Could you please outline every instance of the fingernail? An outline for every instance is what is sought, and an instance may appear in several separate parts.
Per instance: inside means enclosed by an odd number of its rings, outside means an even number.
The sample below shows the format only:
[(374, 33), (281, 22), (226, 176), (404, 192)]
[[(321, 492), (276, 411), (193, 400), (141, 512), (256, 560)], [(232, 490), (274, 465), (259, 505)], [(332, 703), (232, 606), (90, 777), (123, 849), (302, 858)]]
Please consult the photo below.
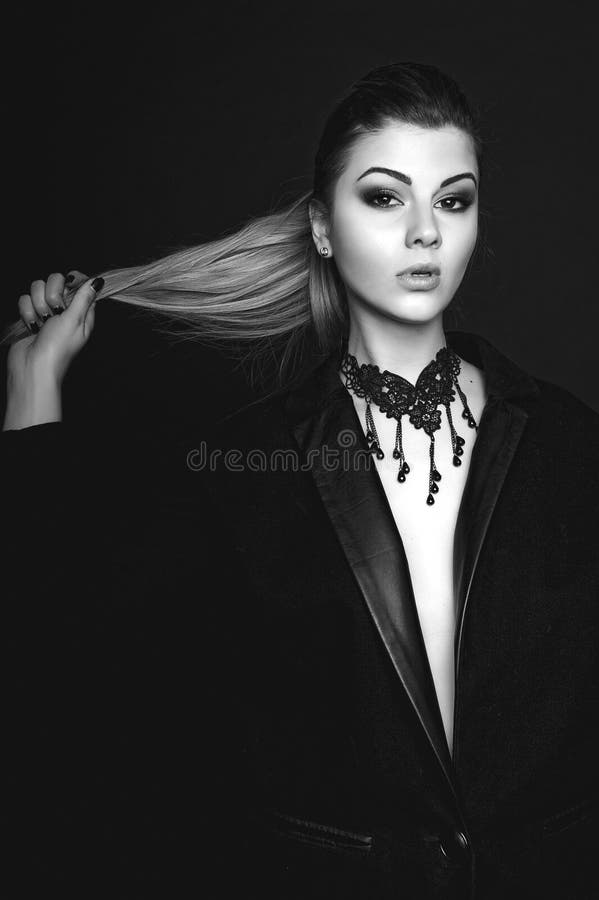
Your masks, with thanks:
[(43, 314), (41, 317), (44, 323), (50, 318), (50, 314)]
[(30, 322), (29, 325), (31, 332), (35, 334), (39, 331), (39, 327), (36, 322)]
[(65, 308), (64, 306), (58, 305), (56, 306), (51, 306), (51, 307), (53, 314), (57, 314), (59, 315), (63, 313)]
[(97, 294), (103, 287), (105, 282), (102, 277), (96, 277), (92, 282), (92, 287)]
[(69, 284), (70, 283), (74, 280), (74, 275), (72, 274), (70, 274), (65, 277), (65, 284)]

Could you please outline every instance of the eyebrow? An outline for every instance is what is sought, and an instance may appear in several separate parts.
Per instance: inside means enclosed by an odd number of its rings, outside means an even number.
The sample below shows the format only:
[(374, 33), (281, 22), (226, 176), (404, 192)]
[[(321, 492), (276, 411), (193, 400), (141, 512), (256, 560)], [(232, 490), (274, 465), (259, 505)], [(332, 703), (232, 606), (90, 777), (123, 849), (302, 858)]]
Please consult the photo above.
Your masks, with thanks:
[[(399, 171), (384, 167), (370, 167), (356, 180), (359, 181), (367, 175), (374, 172), (378, 172), (386, 174), (399, 180), (408, 185), (412, 185), (412, 179), (407, 175)], [(465, 178), (470, 178), (477, 186), (477, 180), (472, 172), (465, 172), (450, 177), (441, 182), (439, 189)]]

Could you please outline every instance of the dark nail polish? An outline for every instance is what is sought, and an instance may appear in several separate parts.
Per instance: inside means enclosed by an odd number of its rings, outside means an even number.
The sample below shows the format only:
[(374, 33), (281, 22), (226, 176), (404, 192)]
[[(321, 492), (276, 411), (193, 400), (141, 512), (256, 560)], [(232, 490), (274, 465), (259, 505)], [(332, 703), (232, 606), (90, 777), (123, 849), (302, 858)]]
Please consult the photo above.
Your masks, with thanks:
[(96, 293), (100, 291), (103, 287), (105, 282), (102, 277), (96, 277), (92, 282), (92, 287)]
[(31, 322), (30, 324), (29, 322), (29, 327), (32, 333), (37, 334), (35, 333), (39, 332), (39, 327), (37, 323), (35, 322)]
[(51, 307), (53, 314), (57, 314), (59, 315), (63, 313), (65, 308), (63, 306), (57, 305), (58, 306), (53, 306)]
[(72, 274), (70, 274), (65, 277), (65, 284), (70, 284), (74, 279), (74, 275)]
[(44, 323), (51, 317), (50, 314), (43, 314), (41, 317)]

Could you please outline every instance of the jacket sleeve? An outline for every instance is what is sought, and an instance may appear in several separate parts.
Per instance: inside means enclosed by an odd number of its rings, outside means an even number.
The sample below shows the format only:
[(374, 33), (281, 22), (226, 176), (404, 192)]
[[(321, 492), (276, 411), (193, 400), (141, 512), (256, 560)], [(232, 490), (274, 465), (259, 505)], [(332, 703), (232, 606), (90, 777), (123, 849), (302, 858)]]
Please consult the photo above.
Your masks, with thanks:
[[(148, 433), (125, 434), (55, 422), (0, 433), (0, 474), (10, 589), (18, 596), (43, 604), (39, 592), (54, 600), (36, 613), (54, 618), (60, 596), (95, 597), (105, 589), (124, 600), (129, 591), (159, 586), (171, 593), (184, 586), (200, 562), (211, 530), (204, 533), (204, 524), (212, 519), (208, 496), (186, 466), (183, 445)], [(193, 549), (196, 565), (186, 568), (185, 561)]]
[(226, 649), (226, 600), (236, 591), (227, 538), (197, 474), (186, 466), (185, 449), (189, 442), (167, 442), (149, 433), (133, 435), (74, 427), (61, 421), (0, 433), (0, 472), (4, 523), (3, 650), (9, 707), (5, 723), (10, 760), (9, 811), (20, 877), (46, 885), (72, 885), (93, 870), (109, 895), (116, 880), (134, 890), (176, 883), (175, 873), (184, 873), (187, 850), (193, 858), (198, 846), (206, 846), (206, 864), (217, 866), (222, 846), (209, 844), (213, 835), (222, 833), (214, 823), (239, 801), (235, 773), (239, 773), (234, 691)]

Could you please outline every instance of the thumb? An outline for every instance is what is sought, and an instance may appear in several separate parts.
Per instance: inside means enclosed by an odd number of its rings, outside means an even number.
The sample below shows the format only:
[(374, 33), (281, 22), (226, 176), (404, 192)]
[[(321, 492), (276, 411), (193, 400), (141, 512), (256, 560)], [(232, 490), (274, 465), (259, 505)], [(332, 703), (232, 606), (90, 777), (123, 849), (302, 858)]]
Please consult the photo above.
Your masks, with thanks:
[(104, 280), (101, 276), (88, 280), (78, 287), (67, 309), (63, 315), (63, 318), (71, 317), (76, 327), (81, 327), (84, 323), (93, 303), (95, 302), (104, 285)]
[(95, 322), (95, 310), (96, 302), (94, 298), (88, 308), (87, 313), (83, 325), (83, 332), (85, 340), (87, 340), (93, 330)]

